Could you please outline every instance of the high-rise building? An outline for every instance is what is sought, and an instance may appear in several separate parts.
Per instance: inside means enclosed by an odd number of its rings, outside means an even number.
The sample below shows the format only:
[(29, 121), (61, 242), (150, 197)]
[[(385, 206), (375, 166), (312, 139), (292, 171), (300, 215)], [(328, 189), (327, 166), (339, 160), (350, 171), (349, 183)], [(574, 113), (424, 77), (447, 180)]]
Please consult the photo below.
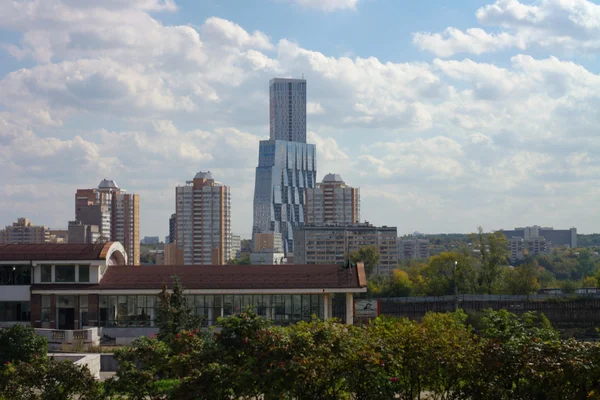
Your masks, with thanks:
[(170, 218), (169, 219), (169, 234), (168, 238), (165, 243), (167, 244), (172, 243), (175, 241), (176, 231), (176, 214), (172, 214)]
[(519, 237), (525, 240), (525, 241), (531, 238), (543, 237), (555, 247), (560, 247), (577, 248), (577, 229), (575, 228), (566, 229), (562, 230), (551, 227), (543, 227), (535, 225), (534, 226), (522, 227), (518, 227), (513, 230), (500, 230), (499, 232), (505, 235), (509, 240), (514, 237)]
[(192, 181), (187, 181), (185, 185), (176, 187), (176, 241), (178, 250), (182, 253), (183, 263), (187, 265), (224, 265), (230, 256), (231, 242), (231, 227), (230, 188), (214, 180), (210, 172), (198, 172)]
[(85, 224), (81, 221), (68, 221), (68, 243), (75, 244), (91, 244), (96, 243), (99, 239), (101, 234), (98, 225), (93, 225)]
[(269, 89), (270, 95), (270, 140), (280, 140), (293, 142), (306, 143), (306, 80), (302, 79), (286, 79), (276, 78), (271, 80)]
[(25, 218), (18, 218), (17, 222), (13, 223), (12, 226), (6, 226), (5, 230), (0, 230), (0, 244), (39, 244), (48, 243), (50, 239), (50, 229), (45, 226), (39, 226), (33, 225), (29, 219)]
[(399, 259), (404, 261), (405, 260), (421, 260), (425, 261), (429, 260), (430, 256), (429, 247), (429, 239), (422, 239), (414, 238), (412, 239), (399, 239), (398, 243), (399, 247)]
[(283, 241), (281, 233), (277, 232), (262, 232), (260, 233), (255, 233), (253, 239), (253, 252), (255, 253), (264, 252), (283, 253)]
[(306, 189), (306, 210), (305, 223), (314, 225), (333, 224), (355, 224), (360, 222), (360, 198), (359, 189), (348, 186), (343, 180), (339, 174), (330, 174), (326, 175), (321, 183), (318, 183), (316, 188), (312, 188)]
[(232, 234), (231, 237), (231, 241), (230, 254), (229, 259), (235, 259), (239, 257), (240, 257), (241, 251), (241, 236)]
[(391, 275), (393, 269), (398, 268), (398, 260), (397, 227), (378, 227), (365, 223), (351, 225), (325, 226), (312, 226), (307, 225), (299, 227), (294, 230), (294, 236), (296, 247), (294, 254), (294, 264), (341, 264), (347, 259), (348, 255), (364, 246), (372, 245), (377, 247), (380, 257), (379, 264), (373, 273), (380, 275)]
[(306, 189), (315, 187), (316, 179), (316, 145), (306, 143), (306, 81), (302, 79), (272, 79), (270, 83), (270, 140), (260, 141), (259, 154), (259, 162), (256, 171), (254, 201), (253, 233), (268, 232), (278, 232), (282, 234), (284, 251), (286, 255), (293, 252), (293, 228), (304, 224)]
[[(98, 188), (88, 189), (77, 189), (75, 199), (75, 221), (84, 225), (98, 226), (99, 236), (97, 240), (108, 241), (120, 241), (125, 248), (128, 257), (128, 262), (132, 265), (139, 265), (140, 249), (139, 216), (140, 196), (136, 194), (129, 194), (118, 186), (115, 181), (105, 179), (100, 182)], [(85, 237), (75, 238), (80, 243), (88, 243), (88, 233), (93, 236), (94, 228), (74, 228), (73, 235), (86, 233)]]

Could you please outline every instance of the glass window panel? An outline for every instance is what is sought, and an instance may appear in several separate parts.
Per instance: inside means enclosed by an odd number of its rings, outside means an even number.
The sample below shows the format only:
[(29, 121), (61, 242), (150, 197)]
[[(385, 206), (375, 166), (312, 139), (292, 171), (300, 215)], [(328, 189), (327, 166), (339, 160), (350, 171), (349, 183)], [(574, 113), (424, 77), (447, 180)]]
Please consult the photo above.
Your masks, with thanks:
[(234, 313), (238, 313), (241, 312), (242, 302), (242, 295), (234, 295)]
[(79, 282), (89, 282), (90, 280), (90, 267), (87, 265), (79, 265)]
[(155, 308), (156, 302), (156, 296), (146, 296), (146, 304), (148, 308)]
[(145, 308), (145, 296), (137, 296), (137, 307), (140, 308)]
[(301, 296), (299, 295), (293, 295), (292, 298), (292, 320), (296, 321), (301, 319)]
[(55, 282), (75, 282), (75, 265), (55, 265)]
[(74, 308), (74, 296), (66, 296), (59, 295), (57, 298), (56, 307), (59, 308)]
[(41, 302), (42, 308), (50, 308), (51, 306), (51, 299), (50, 295), (42, 295), (41, 298)]
[(214, 301), (214, 296), (212, 295), (206, 295), (205, 298), (205, 306), (208, 307), (213, 307)]
[(107, 308), (108, 306), (108, 296), (99, 296), (99, 302), (100, 308)]
[(87, 308), (88, 306), (88, 296), (86, 295), (81, 295), (83, 296), (79, 296), (79, 307), (82, 308)]
[(41, 322), (45, 322), (49, 323), (51, 321), (50, 314), (50, 310), (48, 309), (43, 309), (41, 315)]
[(204, 295), (195, 295), (195, 306), (198, 307), (204, 307)]
[(42, 265), (41, 268), (41, 282), (51, 282), (51, 265)]

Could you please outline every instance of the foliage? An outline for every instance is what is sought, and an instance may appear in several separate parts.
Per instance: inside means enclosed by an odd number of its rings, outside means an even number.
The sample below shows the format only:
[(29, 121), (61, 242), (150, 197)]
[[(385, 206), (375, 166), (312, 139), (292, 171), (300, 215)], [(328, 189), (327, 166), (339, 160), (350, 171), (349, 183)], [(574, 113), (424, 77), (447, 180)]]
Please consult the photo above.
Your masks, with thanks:
[(44, 358), (47, 353), (48, 344), (46, 338), (35, 334), (33, 327), (16, 324), (8, 328), (4, 329), (0, 329), (0, 363), (3, 364), (7, 362), (31, 362), (37, 358)]
[(229, 265), (250, 265), (251, 261), (250, 260), (250, 254), (248, 253), (242, 253), (240, 257), (238, 258), (228, 260), (227, 263)]
[(515, 295), (523, 295), (534, 294), (540, 289), (540, 285), (538, 281), (538, 266), (534, 259), (517, 267), (509, 268), (505, 276), (505, 292)]
[(366, 274), (371, 275), (375, 270), (378, 264), (380, 259), (380, 255), (376, 246), (372, 245), (367, 245), (369, 246), (364, 246), (357, 250), (350, 253), (350, 259), (355, 262), (363, 262)]
[(508, 258), (508, 241), (502, 232), (497, 232), (484, 235), (482, 227), (478, 227), (478, 234), (472, 236), (476, 249), (480, 251), (481, 259), (481, 267), (479, 275), (479, 281), (480, 285), (488, 294), (492, 294), (492, 289), (494, 284), (501, 274), (501, 267), (507, 264)]
[(0, 370), (0, 396), (13, 400), (67, 400), (71, 399), (88, 400), (96, 400), (105, 399), (104, 394), (100, 385), (85, 366), (81, 367), (74, 364), (70, 361), (56, 361), (52, 358), (39, 357), (31, 362), (4, 363)]
[(158, 338), (162, 340), (169, 340), (182, 331), (200, 329), (202, 325), (202, 319), (194, 314), (192, 306), (187, 303), (187, 298), (184, 293), (184, 289), (180, 282), (178, 276), (173, 278), (172, 292), (169, 292), (165, 284), (162, 290), (158, 297), (158, 305), (156, 319), (156, 325), (159, 329)]

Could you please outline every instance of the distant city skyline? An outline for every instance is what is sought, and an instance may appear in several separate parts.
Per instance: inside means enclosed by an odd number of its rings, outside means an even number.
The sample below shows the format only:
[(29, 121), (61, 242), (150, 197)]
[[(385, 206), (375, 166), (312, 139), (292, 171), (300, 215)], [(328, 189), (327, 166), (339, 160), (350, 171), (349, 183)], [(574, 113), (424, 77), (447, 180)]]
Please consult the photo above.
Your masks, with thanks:
[(350, 185), (361, 189), (361, 219), (378, 226), (397, 226), (399, 235), (416, 231), (470, 233), (482, 225), (486, 231), (536, 224), (564, 229), (575, 226), (579, 233), (600, 232), (600, 116), (600, 61), (596, 44), (600, 31), (600, 4), (587, 0), (577, 2), (514, 0), (400, 2), (396, 0), (252, 0), (242, 1), (143, 0), (96, 2), (59, 1), (4, 2), (0, 23), (0, 227), (24, 217), (40, 225), (65, 229), (73, 216), (72, 193), (108, 176), (140, 197), (140, 236), (166, 236), (175, 198), (174, 188), (199, 171), (210, 171), (231, 188), (232, 232), (249, 239), (253, 223), (253, 197), (259, 142), (271, 138), (268, 81), (276, 77), (308, 80), (305, 141), (316, 145), (317, 182), (329, 173), (341, 175)]

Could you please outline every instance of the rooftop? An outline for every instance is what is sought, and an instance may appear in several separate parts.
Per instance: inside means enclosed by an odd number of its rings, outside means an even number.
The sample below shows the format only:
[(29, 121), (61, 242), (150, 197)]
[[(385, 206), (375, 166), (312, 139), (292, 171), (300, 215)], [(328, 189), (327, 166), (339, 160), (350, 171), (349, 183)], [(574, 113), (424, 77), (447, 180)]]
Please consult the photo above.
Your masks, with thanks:
[(323, 182), (344, 182), (340, 174), (329, 173), (323, 178)]
[[(290, 289), (325, 288), (329, 289), (358, 288), (366, 287), (366, 283), (363, 264), (359, 264), (356, 268), (346, 269), (336, 264), (328, 265), (262, 265), (258, 266), (244, 265), (210, 266), (169, 266), (165, 265), (140, 267), (126, 266), (113, 266), (109, 268), (99, 284), (93, 285), (77, 285), (77, 287), (92, 290), (149, 289), (161, 290), (164, 285), (171, 286), (174, 276), (178, 277), (186, 289)], [(31, 290), (66, 290), (73, 289), (73, 285), (41, 284), (33, 284)]]
[(199, 171), (195, 176), (194, 179), (213, 179), (210, 171), (206, 172)]
[(120, 189), (114, 180), (111, 180), (103, 179), (100, 183), (98, 187), (100, 189)]
[(106, 255), (113, 242), (93, 244), (70, 244), (66, 243), (48, 244), (8, 244), (0, 245), (0, 261), (32, 261), (55, 260), (101, 260), (106, 259)]

